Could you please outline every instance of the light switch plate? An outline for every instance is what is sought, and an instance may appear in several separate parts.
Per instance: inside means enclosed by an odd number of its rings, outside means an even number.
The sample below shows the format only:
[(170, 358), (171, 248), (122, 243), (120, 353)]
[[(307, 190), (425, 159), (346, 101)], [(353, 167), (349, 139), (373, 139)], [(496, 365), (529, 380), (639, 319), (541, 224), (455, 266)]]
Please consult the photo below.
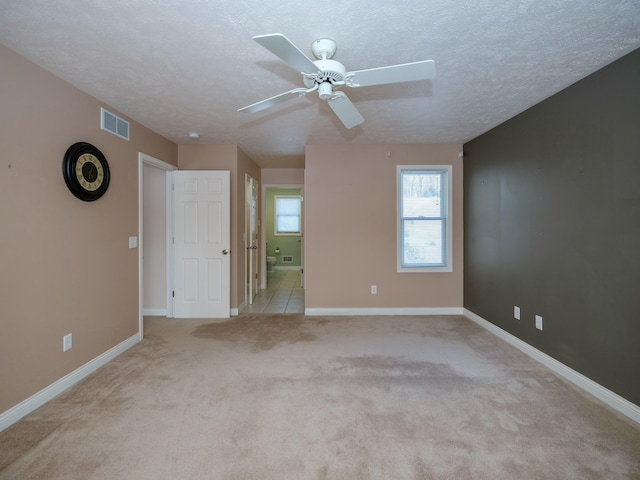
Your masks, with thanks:
[(129, 237), (129, 247), (130, 249), (134, 249), (137, 248), (137, 237), (135, 236), (131, 236), (133, 237)]
[(63, 352), (65, 352), (70, 349), (72, 348), (72, 334), (70, 333), (68, 334), (63, 336)]
[(514, 306), (514, 318), (519, 320), (520, 318), (520, 307), (516, 306)]
[(543, 330), (543, 317), (538, 315), (535, 316), (536, 329)]

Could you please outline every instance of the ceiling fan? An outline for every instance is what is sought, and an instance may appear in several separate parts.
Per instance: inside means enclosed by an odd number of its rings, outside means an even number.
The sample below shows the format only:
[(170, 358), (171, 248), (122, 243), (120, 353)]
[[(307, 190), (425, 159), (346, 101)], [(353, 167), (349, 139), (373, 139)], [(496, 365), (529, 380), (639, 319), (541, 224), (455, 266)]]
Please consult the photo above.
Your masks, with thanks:
[(304, 96), (312, 92), (317, 91), (321, 99), (325, 100), (347, 129), (361, 124), (365, 120), (344, 92), (337, 90), (343, 86), (355, 88), (375, 85), (432, 79), (435, 75), (435, 61), (427, 60), (370, 69), (347, 72), (345, 67), (340, 62), (331, 59), (336, 51), (337, 45), (333, 40), (325, 38), (314, 41), (310, 47), (317, 60), (312, 61), (286, 37), (279, 33), (252, 37), (256, 42), (277, 56), (302, 74), (305, 88), (297, 88), (239, 109), (239, 112), (255, 113), (293, 98)]

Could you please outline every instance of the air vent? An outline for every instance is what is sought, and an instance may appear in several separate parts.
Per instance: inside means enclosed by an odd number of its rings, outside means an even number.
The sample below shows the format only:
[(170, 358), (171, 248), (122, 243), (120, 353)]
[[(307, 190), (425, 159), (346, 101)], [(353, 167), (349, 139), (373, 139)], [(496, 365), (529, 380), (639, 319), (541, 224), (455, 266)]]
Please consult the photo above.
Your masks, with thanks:
[(129, 122), (114, 114), (108, 111), (101, 107), (101, 128), (117, 136), (126, 140), (129, 140)]
[(293, 257), (291, 256), (283, 256), (282, 259), (282, 263), (293, 263)]

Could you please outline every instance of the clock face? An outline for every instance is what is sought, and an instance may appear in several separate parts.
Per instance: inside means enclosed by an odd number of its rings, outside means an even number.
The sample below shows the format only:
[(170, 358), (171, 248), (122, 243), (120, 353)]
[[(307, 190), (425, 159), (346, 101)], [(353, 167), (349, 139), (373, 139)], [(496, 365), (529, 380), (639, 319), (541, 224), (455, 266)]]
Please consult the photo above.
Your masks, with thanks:
[(94, 201), (101, 197), (106, 191), (108, 187), (110, 178), (109, 167), (106, 159), (102, 153), (94, 146), (85, 142), (80, 142), (71, 146), (66, 153), (63, 162), (63, 175), (66, 183), (70, 191), (78, 198), (85, 201)]
[(104, 168), (102, 164), (94, 154), (87, 153), (80, 156), (77, 161), (75, 170), (77, 180), (84, 189), (91, 192), (96, 192), (102, 184), (104, 180)]

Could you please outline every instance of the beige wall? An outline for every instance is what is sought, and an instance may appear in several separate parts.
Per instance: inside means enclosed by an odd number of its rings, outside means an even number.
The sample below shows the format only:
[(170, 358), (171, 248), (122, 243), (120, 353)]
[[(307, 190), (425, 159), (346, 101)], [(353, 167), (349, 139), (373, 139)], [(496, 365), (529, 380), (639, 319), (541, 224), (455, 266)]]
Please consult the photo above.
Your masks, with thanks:
[(167, 244), (166, 239), (167, 235), (166, 178), (166, 171), (145, 164), (143, 176), (143, 208), (144, 212), (143, 239), (144, 246), (143, 307), (144, 314), (157, 314), (161, 312), (166, 312), (167, 302)]
[[(0, 256), (0, 412), (7, 410), (138, 332), (138, 250), (128, 248), (128, 236), (138, 236), (138, 151), (173, 164), (177, 163), (177, 146), (137, 123), (131, 122), (131, 141), (125, 141), (100, 129), (100, 107), (107, 106), (0, 45)], [(92, 143), (104, 153), (110, 165), (111, 182), (108, 192), (96, 202), (81, 202), (68, 191), (62, 176), (62, 159), (67, 148), (78, 140)], [(62, 337), (73, 332), (73, 349), (62, 353)]]
[(260, 170), (250, 158), (235, 145), (228, 144), (224, 145), (182, 145), (178, 146), (179, 170), (230, 170), (231, 183), (231, 308), (240, 308), (245, 300), (246, 271), (245, 266), (245, 247), (243, 234), (245, 229), (245, 174), (248, 174), (260, 183)]
[(263, 185), (303, 185), (304, 181), (304, 169), (300, 168), (262, 168), (262, 181)]
[[(457, 145), (425, 145), (329, 146), (311, 145), (306, 147), (305, 192), (305, 252), (306, 308), (441, 308), (463, 306), (463, 214), (462, 210), (463, 168), (462, 160), (458, 155), (463, 146)], [(404, 164), (453, 164), (453, 273), (396, 273), (396, 166)], [(378, 295), (371, 295), (370, 287), (377, 284)]]

